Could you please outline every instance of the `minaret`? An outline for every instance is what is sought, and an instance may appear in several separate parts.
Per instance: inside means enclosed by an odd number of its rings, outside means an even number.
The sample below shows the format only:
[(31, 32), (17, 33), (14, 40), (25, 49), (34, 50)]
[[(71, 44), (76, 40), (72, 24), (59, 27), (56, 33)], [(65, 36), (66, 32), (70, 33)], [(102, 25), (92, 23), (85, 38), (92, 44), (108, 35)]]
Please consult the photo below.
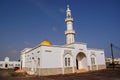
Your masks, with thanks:
[(67, 30), (65, 31), (66, 39), (66, 43), (68, 44), (76, 42), (75, 41), (74, 37), (75, 33), (75, 31), (73, 29), (73, 19), (71, 14), (71, 10), (69, 9), (69, 5), (67, 5), (66, 16), (66, 17), (65, 21), (67, 26)]

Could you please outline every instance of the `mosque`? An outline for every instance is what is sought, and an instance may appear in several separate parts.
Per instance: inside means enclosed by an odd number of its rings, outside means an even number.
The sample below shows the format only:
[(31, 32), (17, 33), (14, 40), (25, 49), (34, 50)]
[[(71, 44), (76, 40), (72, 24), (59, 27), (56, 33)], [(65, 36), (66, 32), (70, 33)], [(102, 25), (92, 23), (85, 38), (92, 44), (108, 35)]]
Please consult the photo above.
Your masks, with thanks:
[(4, 61), (0, 61), (0, 69), (14, 69), (16, 67), (21, 67), (21, 65), (20, 61), (10, 61), (9, 57), (5, 57)]
[(67, 30), (65, 31), (66, 39), (66, 44), (62, 46), (56, 45), (52, 45), (52, 43), (50, 41), (46, 40), (42, 41), (39, 45), (33, 48), (25, 48), (25, 49), (21, 51), (21, 59), (22, 69), (26, 70), (27, 73), (31, 75), (50, 75), (63, 74), (76, 73), (77, 71), (86, 70), (84, 71), (98, 70), (105, 69), (106, 67), (105, 63), (105, 59), (104, 50), (100, 49), (87, 48), (87, 43), (75, 42), (75, 37), (74, 39), (75, 34), (75, 30), (73, 28), (73, 21), (74, 21), (72, 17), (71, 11), (68, 5), (67, 7), (66, 13), (66, 17), (65, 21), (67, 26)]

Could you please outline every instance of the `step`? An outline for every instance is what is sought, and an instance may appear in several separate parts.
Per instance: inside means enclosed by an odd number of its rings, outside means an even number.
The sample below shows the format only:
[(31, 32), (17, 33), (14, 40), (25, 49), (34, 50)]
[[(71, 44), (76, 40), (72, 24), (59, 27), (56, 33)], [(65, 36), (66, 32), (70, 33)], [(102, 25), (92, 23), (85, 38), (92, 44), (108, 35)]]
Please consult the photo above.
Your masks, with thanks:
[(75, 72), (80, 73), (88, 72), (88, 70), (86, 69), (80, 69)]

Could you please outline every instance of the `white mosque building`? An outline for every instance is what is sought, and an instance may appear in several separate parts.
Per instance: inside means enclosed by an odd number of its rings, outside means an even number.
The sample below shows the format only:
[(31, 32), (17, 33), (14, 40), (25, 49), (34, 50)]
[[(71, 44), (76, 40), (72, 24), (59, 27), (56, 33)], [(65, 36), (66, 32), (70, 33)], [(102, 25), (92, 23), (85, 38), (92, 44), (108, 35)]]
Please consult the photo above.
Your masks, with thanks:
[(98, 70), (105, 69), (106, 67), (105, 63), (105, 59), (104, 50), (100, 49), (87, 48), (87, 44), (86, 43), (76, 42), (74, 36), (75, 36), (75, 32), (73, 28), (73, 19), (71, 13), (71, 9), (70, 11), (69, 6), (67, 6), (66, 14), (66, 18), (65, 21), (67, 26), (67, 30), (65, 31), (66, 39), (66, 44), (62, 46), (56, 45), (52, 45), (52, 43), (50, 41), (46, 40), (42, 41), (39, 45), (33, 48), (25, 48), (25, 49), (21, 51), (21, 57), (22, 69), (26, 70), (27, 73), (33, 75), (52, 75), (61, 74), (76, 73), (77, 71), (84, 70), (89, 71), (94, 70)]
[(19, 67), (20, 69), (21, 65), (21, 62), (19, 61), (10, 61), (9, 57), (5, 57), (4, 61), (0, 61), (0, 69), (14, 69), (15, 67)]

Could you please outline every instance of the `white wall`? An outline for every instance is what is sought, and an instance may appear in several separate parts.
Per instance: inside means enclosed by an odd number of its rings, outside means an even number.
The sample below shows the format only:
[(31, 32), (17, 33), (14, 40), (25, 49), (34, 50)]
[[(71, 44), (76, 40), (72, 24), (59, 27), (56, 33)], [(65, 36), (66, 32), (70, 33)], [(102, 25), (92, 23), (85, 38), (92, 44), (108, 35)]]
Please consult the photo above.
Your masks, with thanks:
[(104, 51), (96, 51), (96, 53), (97, 63), (100, 65), (105, 65), (105, 58)]
[(63, 53), (63, 49), (58, 47), (52, 47), (42, 46), (42, 52), (41, 56), (42, 58), (41, 67), (44, 68), (57, 68), (62, 67), (61, 62), (62, 61), (61, 58), (61, 54)]
[(0, 68), (6, 68), (5, 65), (6, 64), (7, 64), (7, 68), (12, 68), (13, 69), (15, 67), (20, 67), (21, 66), (20, 62), (16, 61), (6, 61), (8, 62), (4, 61), (0, 61)]
[(88, 59), (88, 63), (91, 67), (91, 55), (95, 55), (96, 59), (96, 64), (99, 65), (105, 65), (105, 60), (104, 51), (103, 50), (95, 49), (88, 49), (88, 57), (89, 55)]

